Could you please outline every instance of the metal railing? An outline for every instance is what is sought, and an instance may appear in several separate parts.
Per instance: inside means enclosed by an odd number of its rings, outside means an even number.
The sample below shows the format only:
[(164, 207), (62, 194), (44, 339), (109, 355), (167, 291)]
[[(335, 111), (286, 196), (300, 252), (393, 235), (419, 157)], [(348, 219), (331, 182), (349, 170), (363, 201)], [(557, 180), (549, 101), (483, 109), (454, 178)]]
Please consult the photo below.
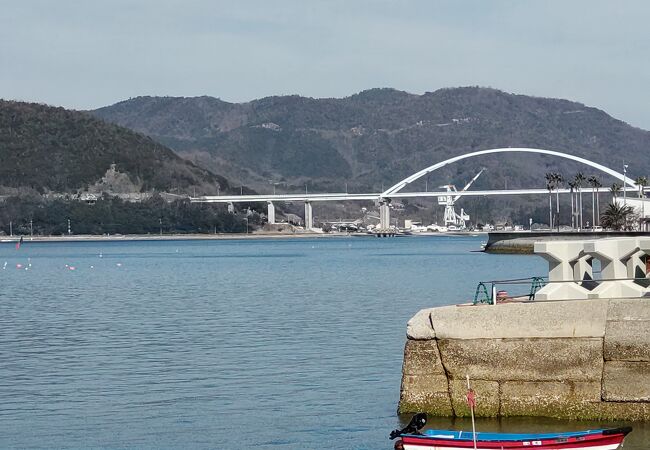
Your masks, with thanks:
[[(534, 300), (535, 293), (549, 282), (542, 277), (528, 277), (518, 279), (483, 281), (478, 283), (475, 293), (473, 304), (485, 303), (486, 304), (496, 304), (499, 292), (504, 292), (497, 290), (497, 285), (529, 285), (530, 287), (527, 295), (529, 301)], [(491, 285), (489, 291), (487, 285)]]
[[(621, 281), (632, 281), (641, 286), (646, 288), (650, 287), (650, 277), (622, 278), (607, 279), (599, 278), (576, 280), (549, 281), (543, 277), (528, 277), (516, 279), (483, 281), (479, 282), (475, 291), (473, 304), (497, 304), (499, 300), (513, 299), (511, 298), (522, 299), (527, 298), (527, 301), (535, 301), (535, 295), (541, 288), (549, 284), (571, 283), (581, 285), (589, 283), (594, 287), (588, 288), (591, 290), (602, 282)], [(526, 288), (517, 293), (507, 293), (504, 289), (499, 289), (508, 286), (526, 286)], [(564, 301), (562, 300), (552, 300), (555, 301)]]

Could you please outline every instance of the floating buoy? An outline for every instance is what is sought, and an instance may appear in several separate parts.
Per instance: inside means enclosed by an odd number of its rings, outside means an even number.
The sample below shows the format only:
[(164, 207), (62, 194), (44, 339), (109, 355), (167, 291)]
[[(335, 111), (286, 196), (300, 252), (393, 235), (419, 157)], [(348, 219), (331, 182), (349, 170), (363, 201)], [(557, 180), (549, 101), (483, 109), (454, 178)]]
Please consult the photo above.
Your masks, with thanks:
[(17, 269), (22, 269), (23, 267), (23, 265), (19, 263), (17, 263), (16, 266)]
[(122, 263), (116, 263), (117, 268), (118, 267), (121, 267), (122, 265)]
[(69, 270), (73, 271), (77, 269), (73, 266), (69, 266)]

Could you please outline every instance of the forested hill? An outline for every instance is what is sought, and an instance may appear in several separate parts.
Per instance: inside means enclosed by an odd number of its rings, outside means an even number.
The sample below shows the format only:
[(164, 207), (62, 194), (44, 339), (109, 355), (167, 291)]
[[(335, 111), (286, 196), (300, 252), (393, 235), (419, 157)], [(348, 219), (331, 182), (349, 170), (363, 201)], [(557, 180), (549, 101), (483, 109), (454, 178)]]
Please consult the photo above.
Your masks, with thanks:
[(191, 189), (199, 192), (214, 193), (218, 184), (223, 192), (228, 190), (228, 184), (226, 180), (181, 158), (168, 148), (137, 132), (97, 119), (90, 114), (37, 104), (0, 100), (0, 188), (31, 188), (41, 192), (74, 192), (90, 188), (110, 176), (109, 184), (122, 184), (116, 189), (141, 192), (154, 190), (176, 193), (189, 193)]
[[(615, 119), (600, 110), (570, 101), (517, 95), (486, 88), (467, 87), (448, 89), (417, 95), (390, 89), (373, 89), (342, 99), (317, 99), (295, 96), (271, 97), (240, 104), (229, 103), (213, 98), (138, 97), (96, 110), (92, 114), (143, 133), (209, 169), (268, 192), (269, 182), (285, 184), (281, 189), (291, 189), (309, 183), (313, 189), (341, 191), (346, 183), (349, 190), (375, 191), (392, 184), (426, 166), (468, 151), (502, 147), (535, 147), (572, 153), (619, 170), (627, 163), (631, 163), (629, 172), (633, 177), (650, 173), (650, 133)], [(487, 156), (452, 165), (430, 177), (429, 186), (449, 183), (464, 184), (483, 166), (489, 170), (475, 183), (474, 188), (545, 187), (544, 172), (557, 171), (569, 177), (579, 171), (590, 175), (594, 169), (568, 161), (546, 156), (513, 154)], [(603, 176), (604, 184), (614, 181)]]

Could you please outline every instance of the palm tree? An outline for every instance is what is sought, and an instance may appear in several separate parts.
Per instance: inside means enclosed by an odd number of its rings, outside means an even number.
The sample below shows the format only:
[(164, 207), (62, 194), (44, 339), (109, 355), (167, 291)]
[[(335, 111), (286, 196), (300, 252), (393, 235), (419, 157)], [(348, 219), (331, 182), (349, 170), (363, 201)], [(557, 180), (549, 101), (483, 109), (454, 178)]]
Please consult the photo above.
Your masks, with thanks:
[(637, 178), (636, 178), (635, 182), (639, 188), (639, 198), (643, 199), (642, 200), (641, 202), (642, 210), (641, 217), (641, 221), (645, 221), (645, 188), (648, 184), (648, 180), (646, 176), (641, 176)]
[(613, 197), (612, 201), (615, 202), (622, 189), (621, 185), (617, 183), (613, 183), (610, 189), (610, 193), (611, 192)]
[(596, 224), (596, 215), (597, 217), (596, 208), (596, 186), (600, 183), (596, 176), (592, 175), (587, 178), (587, 182), (591, 185), (592, 191), (592, 228), (597, 225)]
[(570, 181), (569, 180), (568, 185), (570, 189), (571, 207), (571, 225), (572, 229), (575, 229), (575, 218), (574, 197), (574, 192), (576, 187), (576, 183), (574, 181)]
[(578, 172), (574, 178), (577, 187), (579, 198), (579, 204), (578, 208), (579, 214), (579, 228), (581, 229), (583, 228), (582, 201), (582, 185), (586, 179), (582, 172)]
[(554, 185), (554, 174), (548, 171), (545, 175), (546, 183), (546, 187), (549, 192), (549, 227), (552, 231), (553, 226), (552, 209), (552, 193)]
[(604, 227), (614, 230), (628, 230), (632, 228), (632, 224), (634, 221), (633, 207), (628, 206), (614, 201), (608, 205), (601, 218), (601, 222)]
[(599, 198), (599, 188), (603, 186), (599, 178), (595, 176), (591, 176), (593, 177), (590, 177), (590, 182), (596, 192), (596, 213), (595, 218), (599, 219), (598, 220), (598, 224), (600, 224), (600, 219)]
[(559, 232), (560, 222), (560, 214), (559, 193), (559, 189), (561, 185), (564, 180), (562, 175), (561, 174), (557, 172), (553, 174), (555, 190), (556, 190), (556, 218), (557, 216), (556, 222), (557, 228)]
[(648, 184), (648, 178), (644, 176), (640, 176), (635, 179), (635, 182), (639, 188), (639, 198), (645, 198), (645, 188)]

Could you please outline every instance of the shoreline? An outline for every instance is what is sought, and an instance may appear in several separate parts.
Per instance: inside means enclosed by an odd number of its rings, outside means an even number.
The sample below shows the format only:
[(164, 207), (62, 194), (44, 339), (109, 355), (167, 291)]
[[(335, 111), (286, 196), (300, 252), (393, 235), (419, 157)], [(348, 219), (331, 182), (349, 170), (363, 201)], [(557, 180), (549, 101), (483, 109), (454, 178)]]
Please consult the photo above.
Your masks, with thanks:
[[(229, 233), (207, 234), (175, 234), (153, 235), (91, 235), (35, 236), (0, 236), (0, 244), (16, 244), (23, 237), (23, 243), (34, 242), (84, 242), (139, 241), (174, 241), (197, 240), (216, 240), (269, 239), (342, 238), (365, 237), (376, 237), (376, 235), (360, 233), (325, 233), (311, 232), (289, 233), (255, 232), (257, 233)], [(462, 234), (458, 233), (451, 234), (443, 233), (417, 233), (410, 235), (404, 235), (398, 237), (451, 236), (476, 236), (475, 232)]]

